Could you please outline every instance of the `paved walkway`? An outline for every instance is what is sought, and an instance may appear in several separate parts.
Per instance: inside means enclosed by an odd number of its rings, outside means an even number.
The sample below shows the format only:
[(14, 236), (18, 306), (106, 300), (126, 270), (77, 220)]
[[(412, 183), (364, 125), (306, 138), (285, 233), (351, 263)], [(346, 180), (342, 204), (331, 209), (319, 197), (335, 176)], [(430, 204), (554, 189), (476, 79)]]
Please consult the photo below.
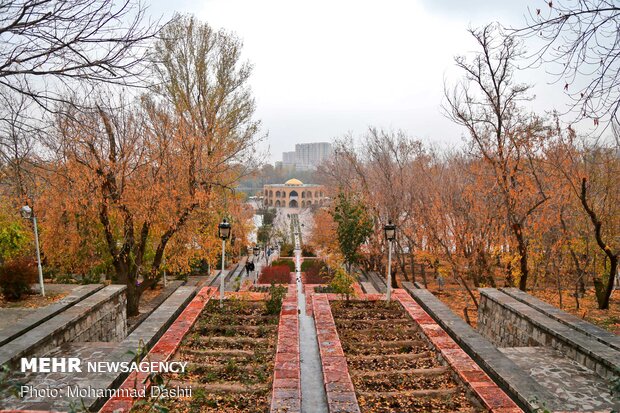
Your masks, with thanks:
[(553, 393), (561, 401), (562, 409), (584, 412), (605, 411), (618, 408), (610, 391), (610, 385), (593, 371), (570, 359), (554, 349), (542, 347), (513, 347), (498, 349), (505, 354), (524, 370), (530, 373), (539, 384)]
[(300, 350), (301, 392), (302, 401), (301, 408), (302, 413), (328, 413), (328, 407), (326, 394), (323, 379), (323, 375), (318, 343), (314, 320), (314, 317), (306, 314), (306, 298), (301, 278), (300, 265), (301, 267), (301, 247), (297, 233), (295, 239), (296, 250), (295, 251), (296, 273), (298, 308)]

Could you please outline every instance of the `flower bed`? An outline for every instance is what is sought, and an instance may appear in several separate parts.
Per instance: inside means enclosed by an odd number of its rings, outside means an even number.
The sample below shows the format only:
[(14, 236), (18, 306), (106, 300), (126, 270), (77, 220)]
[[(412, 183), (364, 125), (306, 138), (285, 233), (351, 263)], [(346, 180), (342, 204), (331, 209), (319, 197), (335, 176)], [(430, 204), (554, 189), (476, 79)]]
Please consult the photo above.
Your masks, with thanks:
[(319, 260), (303, 260), (301, 267), (302, 275), (304, 284), (326, 284), (330, 281), (327, 275), (327, 269), (326, 265), (323, 261)]
[(273, 283), (280, 284), (289, 284), (291, 276), (290, 275), (291, 272), (288, 265), (271, 265), (263, 268), (259, 276), (258, 283), (261, 284), (269, 284)]
[(192, 387), (192, 397), (165, 398), (156, 402), (151, 399), (133, 409), (137, 412), (158, 411), (164, 408), (171, 412), (258, 412), (269, 411), (277, 340), (279, 315), (266, 314), (265, 302), (227, 299), (221, 309), (217, 300), (209, 302), (194, 325), (183, 340), (173, 359), (177, 361), (189, 362), (188, 371), (184, 374), (164, 374), (161, 379), (167, 389)]
[(295, 272), (295, 263), (293, 260), (289, 259), (277, 259), (279, 260), (274, 260), (271, 264), (271, 266), (280, 266), (285, 265), (289, 267), (289, 271), (291, 272)]
[(415, 412), (428, 411), (481, 412), (485, 410), (469, 399), (463, 386), (455, 380), (449, 367), (441, 363), (436, 353), (423, 337), (399, 302), (392, 302), (388, 307), (384, 301), (352, 301), (348, 304), (343, 301), (332, 301), (331, 307), (337, 329), (347, 361), (349, 372), (352, 379), (360, 408), (362, 412)]

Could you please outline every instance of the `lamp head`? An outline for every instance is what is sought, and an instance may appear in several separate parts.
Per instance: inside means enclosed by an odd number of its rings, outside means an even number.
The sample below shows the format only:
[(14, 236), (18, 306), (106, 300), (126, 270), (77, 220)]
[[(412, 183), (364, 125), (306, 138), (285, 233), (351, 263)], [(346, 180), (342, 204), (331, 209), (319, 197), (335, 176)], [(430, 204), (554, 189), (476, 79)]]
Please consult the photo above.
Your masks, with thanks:
[(393, 221), (389, 220), (388, 224), (384, 226), (384, 228), (385, 236), (388, 241), (392, 241), (395, 239), (396, 227), (392, 222)]
[(230, 235), (231, 228), (231, 224), (227, 222), (227, 219), (223, 219), (223, 220), (218, 226), (218, 234), (221, 239), (224, 240), (228, 239)]
[(26, 219), (31, 219), (32, 217), (32, 210), (30, 206), (26, 205), (20, 209), (21, 216)]

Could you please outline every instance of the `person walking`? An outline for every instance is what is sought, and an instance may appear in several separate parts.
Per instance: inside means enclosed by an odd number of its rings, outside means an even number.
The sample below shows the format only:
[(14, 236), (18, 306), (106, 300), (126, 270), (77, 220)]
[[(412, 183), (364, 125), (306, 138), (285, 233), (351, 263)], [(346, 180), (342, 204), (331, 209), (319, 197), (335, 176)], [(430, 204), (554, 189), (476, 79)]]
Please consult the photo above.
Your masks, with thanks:
[(257, 284), (256, 283), (258, 277), (254, 274), (255, 269), (255, 265), (254, 262), (249, 262), (248, 264), (249, 268), (249, 272), (250, 270), (253, 274), (253, 284)]

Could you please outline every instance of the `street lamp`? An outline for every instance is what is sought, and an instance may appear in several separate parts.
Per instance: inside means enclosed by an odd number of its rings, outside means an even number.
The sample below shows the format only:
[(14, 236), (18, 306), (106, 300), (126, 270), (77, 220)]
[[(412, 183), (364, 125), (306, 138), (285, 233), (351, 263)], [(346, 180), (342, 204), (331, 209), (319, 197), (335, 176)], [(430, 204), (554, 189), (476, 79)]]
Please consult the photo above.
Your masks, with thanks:
[(260, 249), (257, 244), (253, 249), (253, 253), (255, 258), (254, 261), (255, 262), (254, 267), (254, 272), (253, 276), (254, 280), (254, 283), (256, 283), (258, 279), (258, 268), (256, 267), (258, 264), (258, 258), (260, 254)]
[(222, 222), (218, 226), (218, 234), (222, 241), (222, 259), (220, 279), (220, 309), (223, 305), (224, 294), (225, 286), (225, 273), (224, 275), (225, 267), (225, 249), (226, 239), (230, 237), (231, 226), (224, 217)]
[(22, 217), (26, 219), (31, 219), (33, 222), (35, 237), (35, 241), (37, 261), (38, 266), (39, 280), (41, 291), (42, 296), (45, 296), (45, 292), (44, 285), (42, 269), (41, 263), (40, 252), (38, 233), (37, 222), (36, 217), (33, 213), (32, 209), (27, 204), (21, 208), (20, 212)]
[(392, 245), (392, 241), (394, 241), (396, 232), (396, 227), (390, 219), (388, 223), (384, 228), (385, 236), (388, 242), (388, 263), (386, 279), (387, 291), (386, 298), (387, 302), (390, 302), (392, 285), (391, 278), (391, 265)]

